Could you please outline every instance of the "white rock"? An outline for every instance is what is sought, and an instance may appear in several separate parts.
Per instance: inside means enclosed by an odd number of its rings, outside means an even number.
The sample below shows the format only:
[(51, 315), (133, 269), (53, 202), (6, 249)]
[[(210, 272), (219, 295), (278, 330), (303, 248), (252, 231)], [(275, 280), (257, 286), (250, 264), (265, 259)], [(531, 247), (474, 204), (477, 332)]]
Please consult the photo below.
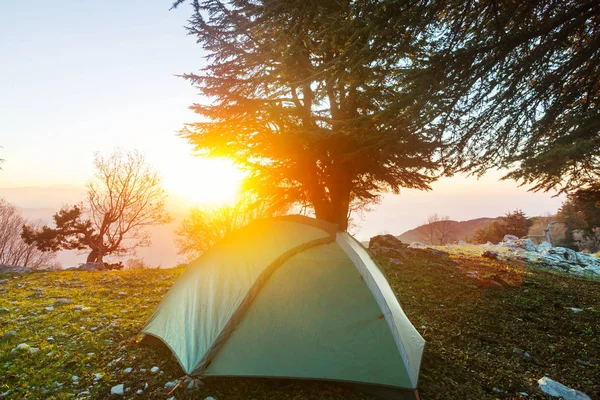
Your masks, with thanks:
[(541, 391), (551, 396), (563, 398), (561, 399), (566, 400), (591, 400), (591, 398), (581, 391), (577, 391), (559, 383), (554, 381), (547, 377), (542, 377), (538, 382)]
[(11, 338), (16, 335), (16, 331), (9, 331), (4, 334), (3, 339), (6, 340)]
[(45, 307), (45, 310), (49, 312), (54, 311), (54, 307), (50, 306), (49, 307)]
[(73, 300), (68, 299), (64, 298), (60, 298), (55, 301), (55, 304), (72, 304), (73, 302)]
[(79, 379), (79, 377), (77, 376), (72, 376), (71, 380), (74, 381), (78, 381)]
[(54, 343), (55, 341), (55, 339), (51, 336), (46, 339), (46, 340), (51, 343)]
[(124, 395), (124, 384), (118, 384), (120, 385), (113, 386), (111, 389), (111, 395), (115, 395), (122, 396)]
[(178, 381), (177, 379), (172, 381), (164, 383), (164, 388), (167, 389), (173, 388), (178, 385)]
[(207, 397), (203, 400), (216, 400), (214, 397), (210, 396), (208, 397)]
[(23, 351), (27, 351), (31, 348), (30, 347), (29, 345), (25, 343), (21, 343), (16, 346), (16, 350)]
[(582, 309), (573, 307), (566, 307), (566, 308), (575, 313), (578, 313), (583, 311)]
[(515, 241), (519, 239), (517, 236), (513, 235), (505, 235), (502, 241), (507, 243)]
[(9, 310), (8, 309), (3, 307), (4, 308), (0, 308), (0, 314), (3, 313), (9, 313)]
[(81, 310), (83, 307), (83, 305), (76, 305), (72, 307), (74, 308), (72, 309), (77, 310)]
[(39, 349), (34, 347), (30, 347), (28, 350), (30, 354), (35, 354), (39, 352)]
[(141, 395), (143, 392), (144, 391), (140, 389), (136, 391), (136, 394)]
[(126, 374), (127, 374), (131, 373), (133, 369), (130, 367), (126, 368), (122, 371)]
[(159, 367), (155, 366), (151, 368), (150, 372), (154, 374), (158, 372), (159, 372)]
[(95, 381), (100, 380), (103, 376), (103, 374), (101, 373), (94, 373), (93, 376)]

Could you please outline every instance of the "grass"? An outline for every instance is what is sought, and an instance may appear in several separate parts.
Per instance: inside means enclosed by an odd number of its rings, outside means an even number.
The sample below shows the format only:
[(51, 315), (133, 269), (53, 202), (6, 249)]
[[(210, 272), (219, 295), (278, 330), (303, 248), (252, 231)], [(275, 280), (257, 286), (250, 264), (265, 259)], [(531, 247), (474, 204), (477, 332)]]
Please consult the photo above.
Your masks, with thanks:
[[(427, 341), (419, 383), (422, 399), (505, 399), (524, 398), (518, 392), (527, 392), (530, 398), (548, 399), (536, 389), (536, 381), (544, 375), (586, 393), (593, 398), (600, 398), (600, 283), (529, 268), (516, 260), (509, 263), (483, 259), (473, 255), (455, 253), (449, 258), (421, 258), (397, 267), (383, 259), (379, 259), (406, 313)], [(129, 388), (125, 398), (166, 399), (170, 390), (163, 385), (183, 375), (170, 353), (154, 348), (127, 344), (137, 333), (160, 300), (182, 272), (183, 268), (165, 270), (121, 271), (88, 273), (82, 272), (49, 272), (10, 277), (7, 284), (0, 284), (0, 308), (5, 307), (10, 312), (0, 314), (0, 338), (5, 332), (16, 331), (15, 337), (0, 341), (0, 394), (8, 392), (8, 399), (37, 399), (108, 398), (112, 385), (123, 384)], [(210, 395), (218, 400), (235, 399), (329, 399), (371, 399), (368, 395), (331, 383), (223, 378), (204, 380), (200, 389), (175, 392), (177, 399), (203, 399)], [(12, 351), (20, 342), (36, 348), (39, 352)], [(73, 304), (53, 305), (58, 298), (71, 299)], [(163, 372), (153, 374), (149, 371), (155, 365)], [(581, 308), (583, 312), (575, 313), (566, 307)], [(82, 311), (74, 309), (77, 304), (88, 308)], [(54, 311), (45, 311), (52, 304)]]

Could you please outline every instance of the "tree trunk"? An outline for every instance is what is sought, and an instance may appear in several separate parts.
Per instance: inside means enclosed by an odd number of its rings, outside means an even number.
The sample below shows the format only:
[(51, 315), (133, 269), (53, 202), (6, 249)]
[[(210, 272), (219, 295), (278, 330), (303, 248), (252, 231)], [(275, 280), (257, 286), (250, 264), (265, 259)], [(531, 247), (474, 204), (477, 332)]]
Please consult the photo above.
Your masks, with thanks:
[(89, 254), (87, 258), (86, 263), (103, 262), (103, 257), (99, 254), (97, 250), (92, 250)]
[(324, 220), (337, 225), (339, 231), (345, 232), (348, 228), (349, 206), (349, 200), (350, 194), (349, 193), (332, 193), (330, 201), (326, 200), (318, 204), (313, 203), (313, 207), (314, 207), (316, 218)]

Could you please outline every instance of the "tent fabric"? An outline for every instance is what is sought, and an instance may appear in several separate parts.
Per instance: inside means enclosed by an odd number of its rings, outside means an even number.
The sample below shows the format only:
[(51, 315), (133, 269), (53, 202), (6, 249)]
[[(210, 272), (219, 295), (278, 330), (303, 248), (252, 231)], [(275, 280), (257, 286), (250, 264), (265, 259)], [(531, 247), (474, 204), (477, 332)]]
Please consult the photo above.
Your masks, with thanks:
[(141, 332), (159, 339), (170, 348), (187, 374), (214, 376), (238, 376), (322, 379), (380, 385), (410, 389), (416, 388), (424, 341), (406, 317), (383, 274), (362, 246), (346, 233), (337, 232), (334, 225), (307, 217), (292, 216), (257, 221), (225, 238), (190, 265), (157, 308)]

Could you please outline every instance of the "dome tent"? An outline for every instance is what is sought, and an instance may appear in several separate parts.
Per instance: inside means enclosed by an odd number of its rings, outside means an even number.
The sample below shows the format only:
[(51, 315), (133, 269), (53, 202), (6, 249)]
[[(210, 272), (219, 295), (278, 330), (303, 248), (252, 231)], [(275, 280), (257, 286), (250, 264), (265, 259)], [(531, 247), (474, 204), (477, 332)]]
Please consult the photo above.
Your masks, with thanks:
[(265, 377), (330, 380), (411, 391), (416, 388), (424, 341), (404, 314), (385, 277), (362, 245), (346, 233), (337, 232), (336, 226), (323, 221), (296, 215), (256, 221), (226, 237), (192, 263), (173, 286), (142, 329), (145, 339), (158, 339), (170, 348), (187, 375)]

